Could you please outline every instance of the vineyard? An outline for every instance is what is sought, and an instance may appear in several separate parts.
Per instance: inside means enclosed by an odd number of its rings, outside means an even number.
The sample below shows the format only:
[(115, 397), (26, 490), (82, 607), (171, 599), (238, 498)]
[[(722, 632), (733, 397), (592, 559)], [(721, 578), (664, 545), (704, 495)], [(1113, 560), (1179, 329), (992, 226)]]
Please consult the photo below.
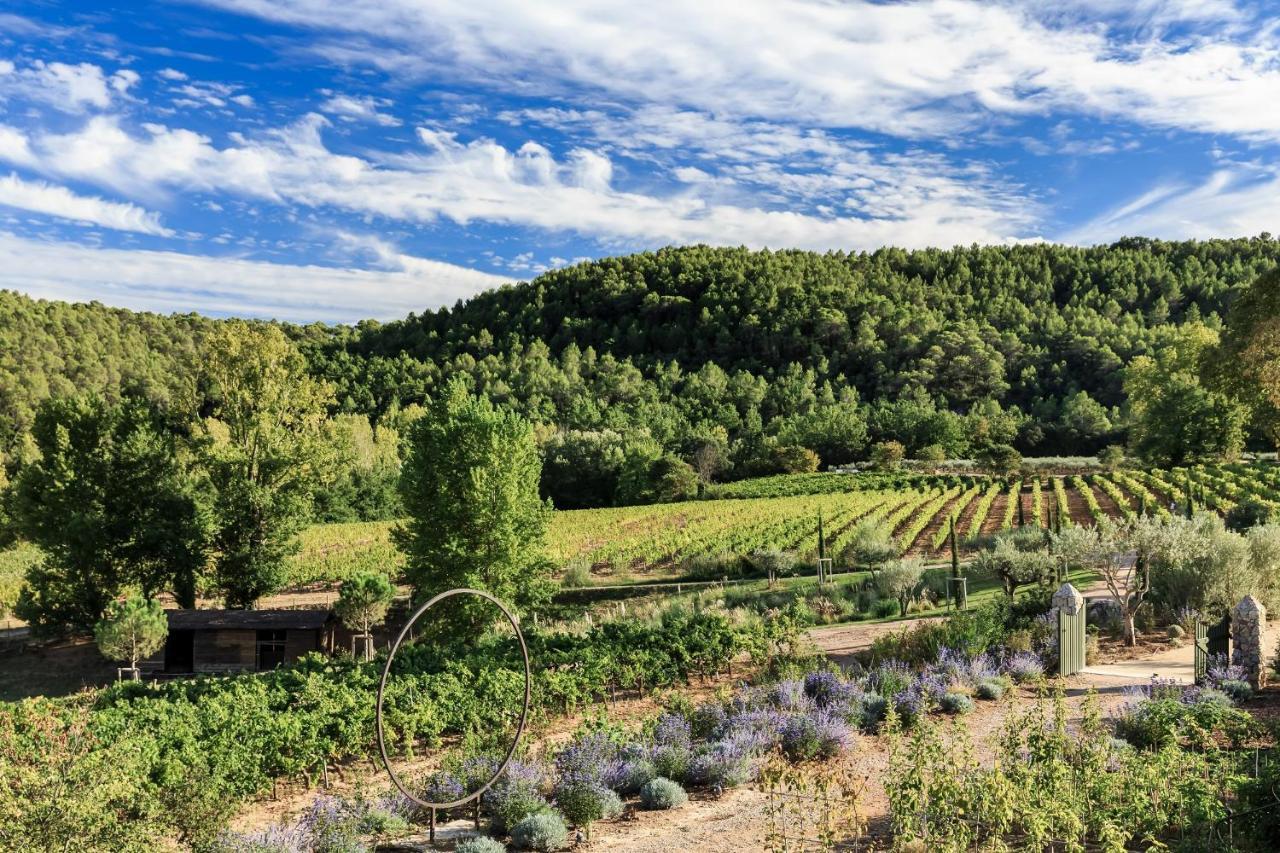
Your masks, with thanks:
[[(761, 478), (714, 488), (709, 500), (600, 509), (560, 511), (553, 514), (548, 543), (550, 556), (560, 567), (588, 569), (592, 583), (627, 583), (719, 572), (728, 561), (761, 549), (794, 549), (803, 561), (816, 557), (818, 521), (821, 517), (827, 550), (838, 560), (858, 520), (878, 519), (891, 528), (906, 553), (929, 558), (945, 557), (950, 519), (954, 516), (962, 549), (976, 537), (1019, 525), (1091, 524), (1104, 517), (1130, 517), (1140, 512), (1161, 516), (1186, 510), (1189, 494), (1192, 507), (1222, 514), (1249, 500), (1273, 512), (1280, 511), (1280, 464), (1241, 463), (1154, 470), (1125, 469), (1090, 474), (1029, 476), (1021, 480), (967, 475), (928, 476), (824, 473)], [(290, 588), (333, 583), (364, 569), (396, 572), (404, 559), (389, 538), (393, 522), (361, 522), (312, 526), (301, 534), (299, 551), (290, 560)], [(13, 605), (23, 574), (39, 558), (36, 548), (21, 546), (0, 553), (0, 611)]]
[[(958, 475), (943, 476), (816, 474), (764, 478), (731, 484), (712, 492), (715, 499), (617, 508), (562, 511), (553, 515), (549, 536), (549, 554), (560, 566), (589, 568), (593, 583), (624, 583), (688, 575), (760, 549), (789, 549), (806, 561), (816, 557), (818, 521), (821, 517), (827, 550), (838, 559), (858, 520), (878, 519), (891, 528), (906, 553), (932, 558), (945, 557), (950, 518), (954, 516), (961, 547), (976, 537), (1020, 525), (1089, 525), (1105, 517), (1130, 517), (1140, 512), (1161, 516), (1185, 511), (1189, 493), (1193, 507), (1225, 514), (1241, 502), (1252, 501), (1280, 511), (1280, 466), (1268, 463), (1244, 463), (1155, 470), (1126, 469), (1081, 475), (1029, 476), (1022, 480)], [(304, 534), (301, 552), (293, 558), (293, 584), (338, 580), (361, 568), (397, 566), (401, 557), (389, 540), (390, 522), (315, 526)]]

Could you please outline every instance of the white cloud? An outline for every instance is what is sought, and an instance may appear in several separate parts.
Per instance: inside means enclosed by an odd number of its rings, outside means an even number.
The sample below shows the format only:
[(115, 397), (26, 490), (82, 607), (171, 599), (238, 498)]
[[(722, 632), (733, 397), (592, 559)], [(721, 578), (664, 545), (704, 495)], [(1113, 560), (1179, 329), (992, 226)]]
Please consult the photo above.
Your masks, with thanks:
[(443, 263), (407, 257), (400, 271), (373, 271), (305, 265), (291, 265), (167, 252), (106, 249), (34, 240), (0, 232), (0, 287), (19, 290), (41, 298), (77, 301), (98, 300), (107, 304), (139, 310), (170, 311), (176, 306), (209, 314), (262, 317), (298, 321), (353, 322), (364, 318), (397, 319), (410, 312), (451, 303), (511, 280)]
[(108, 201), (99, 197), (81, 196), (64, 187), (56, 186), (41, 181), (27, 182), (12, 173), (6, 177), (0, 177), (0, 205), (6, 206), (113, 229), (162, 236), (172, 236), (173, 232), (161, 225), (158, 215), (133, 204)]
[[(1079, 7), (1037, 2), (1023, 4), (949, 0), (888, 3), (859, 0), (837, 4), (815, 0), (734, 0), (611, 4), (605, 13), (594, 0), (562, 0), (550, 15), (544, 5), (511, 0), (477, 3), (470, 0), (205, 0), (243, 13), (341, 35), (340, 41), (324, 35), (312, 49), (345, 64), (374, 64), (395, 75), (455, 79), (579, 101), (583, 92), (601, 93), (630, 105), (651, 104), (709, 112), (733, 119), (758, 118), (832, 128), (857, 127), (910, 137), (945, 137), (993, 117), (1062, 111), (1137, 120), (1148, 125), (1280, 139), (1280, 110), (1275, 107), (1280, 75), (1275, 27), (1223, 27), (1215, 40), (1187, 32), (1187, 28), (1134, 29), (1133, 20), (1164, 22), (1236, 19), (1239, 10), (1224, 0), (1143, 0), (1128, 9), (1113, 0), (1094, 0)], [(1102, 22), (1084, 15), (1109, 11), (1114, 20)]]
[(20, 67), (9, 61), (0, 61), (0, 100), (16, 97), (41, 102), (66, 113), (80, 113), (89, 108), (104, 109), (110, 106), (114, 95), (123, 95), (141, 79), (133, 70), (121, 69), (108, 77), (100, 66), (85, 62), (74, 64), (36, 60), (29, 65)]
[(349, 120), (367, 121), (386, 127), (396, 127), (403, 123), (395, 116), (379, 111), (384, 107), (392, 105), (390, 100), (368, 96), (354, 96), (338, 94), (327, 99), (319, 108), (322, 112)]
[(822, 171), (788, 173), (774, 163), (743, 163), (733, 180), (778, 188), (779, 197), (821, 196), (831, 211), (815, 215), (763, 205), (746, 194), (705, 197), (680, 186), (660, 193), (621, 189), (613, 185), (613, 162), (602, 152), (578, 147), (561, 160), (540, 144), (529, 142), (513, 151), (489, 139), (460, 142), (455, 134), (419, 128), (422, 150), (399, 154), (379, 153), (376, 161), (330, 151), (320, 135), (327, 121), (313, 115), (291, 126), (219, 150), (203, 135), (151, 125), (145, 138), (133, 137), (107, 116), (95, 116), (71, 134), (46, 134), (30, 141), (29, 148), (44, 173), (93, 183), (134, 198), (151, 198), (175, 191), (225, 192), (287, 204), (339, 209), (401, 221), (430, 222), (443, 218), (462, 225), (477, 221), (583, 234), (617, 244), (698, 242), (817, 248), (871, 248), (889, 243), (910, 247), (1000, 241), (1023, 236), (1032, 219), (1029, 203), (1002, 187), (980, 164), (956, 168), (940, 156), (920, 153), (879, 157), (854, 148), (845, 159), (828, 158)]
[(1269, 169), (1260, 173), (1255, 169), (1221, 168), (1198, 184), (1162, 184), (1145, 191), (1136, 198), (1100, 215), (1067, 235), (1068, 242), (1083, 244), (1109, 242), (1124, 236), (1148, 235), (1171, 239), (1205, 239), (1217, 237), (1235, 237), (1280, 232), (1280, 169)]

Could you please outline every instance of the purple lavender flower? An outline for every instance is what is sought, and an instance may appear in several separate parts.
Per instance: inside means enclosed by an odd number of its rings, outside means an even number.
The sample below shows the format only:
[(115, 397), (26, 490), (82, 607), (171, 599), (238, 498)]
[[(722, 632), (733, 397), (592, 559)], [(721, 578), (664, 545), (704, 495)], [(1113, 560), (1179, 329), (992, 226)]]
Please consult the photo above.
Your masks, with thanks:
[(706, 740), (716, 739), (722, 735), (728, 722), (729, 715), (722, 703), (716, 702), (709, 702), (700, 705), (695, 709), (690, 720), (691, 732), (694, 737)]
[(853, 744), (854, 737), (846, 721), (840, 716), (826, 709), (820, 709), (812, 714), (818, 743), (817, 757), (824, 758), (830, 758), (843, 752)]
[(728, 724), (726, 737), (741, 738), (751, 737), (761, 750), (768, 750), (778, 745), (781, 741), (783, 727), (789, 715), (775, 709), (770, 708), (745, 711), (731, 717)]
[(449, 802), (463, 798), (468, 792), (466, 786), (454, 773), (442, 770), (431, 774), (426, 778), (422, 798), (430, 802)]
[(882, 663), (870, 672), (867, 678), (867, 689), (889, 698), (908, 687), (914, 682), (915, 678), (909, 666), (901, 661), (891, 660)]
[(774, 684), (772, 690), (772, 704), (781, 710), (795, 712), (807, 710), (813, 706), (813, 702), (806, 693), (805, 682), (793, 679), (787, 679)]
[(634, 794), (649, 781), (657, 776), (657, 771), (653, 762), (647, 757), (616, 758), (607, 765), (601, 777), (601, 781), (606, 787), (625, 795)]
[(616, 744), (604, 733), (596, 732), (580, 736), (568, 744), (557, 756), (555, 762), (558, 773), (563, 777), (572, 777), (579, 780), (598, 780), (609, 762), (616, 756), (617, 750)]
[(311, 853), (312, 848), (307, 834), (296, 826), (275, 825), (266, 829), (249, 833), (240, 833), (225, 831), (214, 841), (213, 849), (218, 853)]
[(658, 719), (653, 732), (653, 743), (657, 746), (663, 746), (683, 748), (690, 748), (692, 741), (692, 733), (690, 724), (684, 717), (674, 714), (668, 713), (663, 715)]
[(1029, 652), (1018, 652), (1009, 657), (1005, 662), (1003, 668), (1005, 673), (1009, 675), (1015, 682), (1022, 683), (1040, 680), (1044, 673), (1044, 666), (1038, 656)]
[(807, 674), (803, 685), (805, 692), (811, 699), (817, 707), (824, 708), (846, 704), (850, 695), (857, 691), (856, 687), (832, 671), (818, 671)]

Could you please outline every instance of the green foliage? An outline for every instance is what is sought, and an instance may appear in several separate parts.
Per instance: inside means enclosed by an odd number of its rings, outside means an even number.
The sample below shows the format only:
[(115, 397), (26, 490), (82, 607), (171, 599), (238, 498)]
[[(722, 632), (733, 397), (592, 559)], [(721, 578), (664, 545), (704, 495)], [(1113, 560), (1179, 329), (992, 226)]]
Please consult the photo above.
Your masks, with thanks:
[(546, 811), (527, 816), (514, 826), (511, 831), (512, 843), (516, 849), (530, 851), (556, 851), (564, 849), (568, 843), (568, 830), (563, 819), (556, 812)]
[(28, 568), (28, 585), (14, 610), (42, 633), (67, 628), (92, 629), (108, 603), (127, 587), (138, 587), (146, 596), (172, 590), (181, 602), (194, 604), (195, 581), (205, 562), (208, 543), (208, 523), (176, 433), (154, 406), (132, 396), (115, 405), (91, 395), (46, 401), (37, 413), (32, 432), (41, 457), (25, 466), (17, 478), (10, 503), (16, 532), (43, 551), (46, 559)]
[(454, 853), (506, 853), (507, 846), (495, 839), (487, 836), (472, 836), (459, 842), (454, 849)]
[(1203, 326), (1189, 326), (1169, 335), (1152, 354), (1138, 356), (1126, 367), (1124, 385), (1131, 416), (1130, 442), (1137, 454), (1154, 464), (1166, 466), (1195, 462), (1234, 458), (1243, 449), (1249, 410), (1233, 399), (1204, 385), (1200, 377), (1206, 359), (1211, 357), (1217, 342), (1217, 334)]
[(338, 616), (349, 629), (365, 634), (374, 626), (382, 622), (395, 595), (395, 588), (385, 574), (368, 572), (354, 575), (343, 582), (335, 607)]
[(959, 725), (947, 733), (945, 744), (937, 725), (927, 721), (915, 727), (908, 736), (894, 735), (886, 787), (894, 829), (900, 840), (917, 839), (925, 849), (943, 851), (1007, 848), (1032, 849), (1097, 847), (1114, 851), (1161, 844), (1165, 841), (1208, 845), (1212, 826), (1223, 817), (1241, 779), (1242, 760), (1212, 744), (1191, 751), (1172, 744), (1153, 752), (1140, 752), (1109, 738), (1094, 698), (1087, 699), (1079, 732), (1068, 728), (1065, 704), (1059, 694), (1009, 718), (1000, 739), (993, 764), (979, 765), (965, 730)]
[(997, 443), (988, 445), (979, 450), (975, 457), (976, 461), (993, 474), (999, 476), (1015, 474), (1022, 465), (1022, 455), (1010, 445)]
[(644, 808), (652, 810), (666, 810), (678, 807), (686, 802), (688, 798), (684, 788), (674, 781), (663, 777), (658, 777), (646, 783), (640, 790), (640, 800)]
[(906, 455), (906, 449), (903, 444), (897, 441), (889, 440), (876, 443), (871, 450), (870, 460), (873, 467), (878, 470), (885, 471), (896, 470), (901, 464)]
[[(432, 405), (427, 415), (413, 425), (400, 488), (409, 518), (393, 537), (406, 555), (405, 573), (419, 601), (453, 587), (468, 587), (484, 590), (520, 609), (536, 606), (549, 597), (551, 565), (543, 553), (550, 508), (538, 495), (541, 461), (530, 425), (515, 413), (494, 408), (487, 400), (471, 397), (460, 383), (452, 383)], [(485, 602), (464, 601), (453, 610), (452, 625), (481, 624), (494, 618), (493, 608)]]
[(108, 660), (127, 661), (131, 668), (135, 668), (139, 659), (149, 657), (163, 646), (168, 633), (168, 622), (163, 608), (158, 601), (134, 595), (111, 603), (107, 606), (104, 618), (97, 623), (94, 630), (95, 640), (100, 651)]
[(327, 468), (331, 447), (323, 441), (323, 416), (331, 395), (328, 386), (309, 377), (305, 360), (278, 327), (228, 320), (205, 337), (200, 377), (213, 399), (213, 419), (203, 422), (204, 462), (214, 494), (216, 579), (229, 607), (250, 607), (261, 597), (280, 589), (287, 575), (286, 558), (298, 548), (296, 537), (311, 513), (315, 477)]
[[(102, 846), (88, 849), (152, 849), (116, 840), (176, 835), (193, 842), (216, 834), (240, 803), (270, 790), (275, 778), (314, 777), (323, 765), (375, 753), (373, 717), (381, 664), (311, 655), (296, 665), (260, 674), (143, 683), (129, 682), (65, 700), (32, 700), (0, 708), (0, 838), (39, 838), (60, 800), (74, 799), (71, 815), (82, 814), (82, 837)], [(624, 690), (648, 691), (683, 683), (694, 674), (715, 675), (742, 651), (764, 642), (762, 635), (739, 632), (717, 613), (673, 613), (659, 624), (605, 623), (584, 634), (545, 634), (526, 628), (531, 656), (540, 664), (532, 701), (535, 715), (568, 711)], [(442, 737), (507, 731), (524, 690), (522, 668), (512, 638), (491, 635), (445, 651), (432, 644), (403, 648), (388, 686), (384, 723), (390, 749), (411, 757), (417, 747), (439, 744)], [(525, 816), (514, 811), (546, 804), (536, 793), (504, 812), (513, 821)], [(73, 838), (70, 823), (57, 825), (57, 838)], [(81, 795), (71, 797), (71, 784), (80, 786)], [(62, 842), (35, 849), (64, 849)]]

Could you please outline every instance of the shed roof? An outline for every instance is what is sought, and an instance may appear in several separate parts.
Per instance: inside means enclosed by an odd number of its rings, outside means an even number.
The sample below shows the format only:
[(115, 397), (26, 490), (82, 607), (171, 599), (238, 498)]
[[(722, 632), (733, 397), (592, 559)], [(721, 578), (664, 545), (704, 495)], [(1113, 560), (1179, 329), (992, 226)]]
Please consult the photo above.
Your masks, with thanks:
[(273, 609), (251, 610), (229, 609), (166, 610), (170, 630), (309, 630), (324, 628), (333, 618), (333, 611), (329, 609)]

